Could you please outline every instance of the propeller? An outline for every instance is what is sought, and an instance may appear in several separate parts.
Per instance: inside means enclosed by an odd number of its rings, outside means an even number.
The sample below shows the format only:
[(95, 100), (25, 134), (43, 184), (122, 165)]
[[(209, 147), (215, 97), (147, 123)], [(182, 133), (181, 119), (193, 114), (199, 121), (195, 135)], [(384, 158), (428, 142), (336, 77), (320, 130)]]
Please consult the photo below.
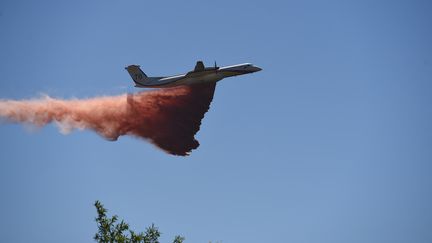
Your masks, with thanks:
[(216, 66), (218, 65), (217, 64), (215, 60), (214, 65), (214, 69), (217, 70), (220, 68)]

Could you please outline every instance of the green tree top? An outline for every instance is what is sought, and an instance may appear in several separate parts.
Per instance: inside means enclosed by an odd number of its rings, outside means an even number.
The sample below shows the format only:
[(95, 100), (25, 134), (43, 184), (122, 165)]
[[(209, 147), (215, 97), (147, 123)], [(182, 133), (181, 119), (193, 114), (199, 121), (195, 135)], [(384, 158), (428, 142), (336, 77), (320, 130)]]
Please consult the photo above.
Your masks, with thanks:
[[(117, 224), (118, 218), (116, 214), (110, 218), (106, 215), (107, 211), (99, 201), (96, 201), (94, 205), (96, 208), (98, 216), (94, 219), (97, 223), (98, 227), (98, 232), (94, 235), (94, 240), (101, 243), (160, 243), (158, 240), (161, 234), (158, 229), (154, 224), (147, 228), (145, 232), (141, 232), (137, 233), (129, 229), (129, 224), (128, 224), (122, 220)], [(182, 243), (186, 239), (180, 236), (176, 236), (173, 243)]]

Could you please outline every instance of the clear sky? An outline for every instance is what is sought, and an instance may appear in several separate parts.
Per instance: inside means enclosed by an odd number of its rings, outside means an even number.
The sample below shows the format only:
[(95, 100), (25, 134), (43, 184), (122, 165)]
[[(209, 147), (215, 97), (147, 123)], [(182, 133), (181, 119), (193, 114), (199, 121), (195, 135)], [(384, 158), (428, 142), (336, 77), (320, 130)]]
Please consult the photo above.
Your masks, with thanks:
[(182, 73), (191, 70), (199, 59), (210, 65), (216, 60), (220, 66), (248, 62), (264, 68), (261, 72), (223, 80), (218, 84), (213, 102), (197, 136), (201, 146), (188, 157), (177, 157), (166, 154), (147, 142), (123, 136), (116, 142), (106, 141), (92, 131), (77, 131), (65, 136), (53, 124), (41, 129), (6, 123), (0, 124), (0, 235), (3, 242), (91, 242), (96, 231), (94, 201), (101, 200), (109, 210), (129, 222), (134, 230), (141, 230), (154, 222), (163, 233), (161, 240), (168, 243), (177, 234), (183, 234), (188, 242), (308, 242), (354, 243), (359, 242), (432, 242), (432, 3), (428, 1), (186, 1), (37, 1), (1, 0), (0, 5), (0, 99), (23, 99), (39, 97), (44, 94), (59, 98), (83, 98), (137, 91), (124, 67), (130, 64), (139, 64), (147, 74), (156, 76)]

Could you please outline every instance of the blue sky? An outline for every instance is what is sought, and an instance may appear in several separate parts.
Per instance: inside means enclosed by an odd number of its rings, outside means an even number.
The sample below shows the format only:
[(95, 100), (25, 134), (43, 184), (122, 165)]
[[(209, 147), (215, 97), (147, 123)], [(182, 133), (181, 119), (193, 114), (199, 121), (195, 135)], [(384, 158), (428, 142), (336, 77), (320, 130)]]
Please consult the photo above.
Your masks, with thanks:
[(0, 98), (5, 99), (27, 99), (46, 94), (59, 98), (81, 98), (137, 92), (124, 68), (128, 64), (139, 64), (147, 74), (156, 76), (183, 73), (193, 68), (198, 59), (210, 65), (216, 59), (221, 66), (249, 61), (263, 68), (262, 72), (224, 80), (218, 83), (214, 99), (197, 136), (201, 146), (188, 157), (177, 157), (165, 154), (149, 143), (129, 137), (121, 137), (117, 142), (109, 142), (90, 131), (76, 131), (65, 137), (52, 125), (39, 129), (4, 122), (0, 127), (0, 234), (4, 242), (91, 242), (96, 231), (94, 201), (101, 200), (109, 210), (129, 222), (135, 230), (142, 230), (153, 222), (163, 231), (162, 241), (168, 242), (177, 234), (183, 234), (188, 242), (393, 242), (432, 242), (432, 206), (432, 83), (432, 4), (428, 1), (131, 1), (4, 1), (0, 3)]

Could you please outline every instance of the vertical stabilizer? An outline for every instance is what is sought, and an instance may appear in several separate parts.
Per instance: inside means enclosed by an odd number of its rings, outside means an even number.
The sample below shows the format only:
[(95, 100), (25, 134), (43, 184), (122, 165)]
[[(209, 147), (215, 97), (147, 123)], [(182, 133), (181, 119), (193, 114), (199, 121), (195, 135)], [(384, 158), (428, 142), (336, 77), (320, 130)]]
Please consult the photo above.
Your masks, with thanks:
[(147, 75), (141, 70), (139, 65), (130, 65), (125, 68), (128, 72), (133, 80), (136, 84), (140, 84), (144, 83), (147, 78)]

